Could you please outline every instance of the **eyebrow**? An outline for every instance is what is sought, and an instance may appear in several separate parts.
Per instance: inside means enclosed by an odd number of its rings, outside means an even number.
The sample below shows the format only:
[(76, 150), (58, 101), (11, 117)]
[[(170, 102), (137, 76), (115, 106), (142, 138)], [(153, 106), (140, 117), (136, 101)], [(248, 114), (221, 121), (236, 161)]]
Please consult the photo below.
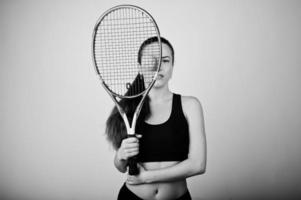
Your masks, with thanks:
[(162, 59), (169, 58), (171, 57), (168, 56), (163, 56)]

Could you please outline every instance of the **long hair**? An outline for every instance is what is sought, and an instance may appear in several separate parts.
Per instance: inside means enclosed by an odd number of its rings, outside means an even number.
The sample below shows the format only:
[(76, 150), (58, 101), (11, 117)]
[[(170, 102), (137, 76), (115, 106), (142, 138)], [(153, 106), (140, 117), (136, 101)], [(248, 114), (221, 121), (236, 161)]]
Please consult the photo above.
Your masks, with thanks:
[[(139, 64), (141, 64), (142, 52), (143, 48), (149, 44), (156, 42), (158, 42), (158, 37), (154, 36), (155, 37), (151, 37), (144, 41), (141, 45), (138, 52), (138, 60), (137, 60)], [(164, 43), (165, 44), (170, 48), (172, 56), (172, 64), (174, 64), (175, 54), (174, 49), (170, 42), (166, 39), (162, 37), (160, 37), (161, 41), (161, 43)]]
[[(118, 149), (120, 147), (121, 143), (122, 140), (127, 137), (127, 132), (124, 121), (123, 120), (116, 106), (115, 105), (106, 123), (106, 129), (107, 139), (111, 142), (114, 149)], [(141, 100), (141, 96), (131, 99), (123, 99), (119, 102), (120, 106), (124, 109), (124, 111), (126, 114), (130, 124), (132, 123), (132, 118), (134, 114), (135, 110), (137, 106)], [(127, 95), (137, 94), (145, 90), (144, 85), (144, 80), (142, 75), (138, 74), (133, 82), (129, 88), (126, 94)], [(150, 113), (149, 104), (149, 98), (150, 97), (146, 96), (139, 116), (137, 120), (137, 125), (141, 120), (145, 120), (148, 117)], [(139, 90), (141, 91), (137, 91), (137, 88), (141, 89)], [(142, 85), (143, 87), (140, 86)], [(139, 86), (141, 87), (136, 87)]]
[[(116, 106), (114, 106), (109, 117), (106, 122), (106, 135), (108, 140), (116, 150), (120, 147), (122, 140), (127, 137), (127, 131), (123, 120)], [(131, 124), (132, 118), (136, 108), (140, 101), (142, 97), (141, 96), (131, 99), (123, 99), (119, 102), (121, 106), (124, 110), (129, 120), (130, 125)], [(139, 116), (137, 120), (138, 125), (142, 120), (146, 120), (150, 115), (149, 97), (147, 96), (145, 99), (144, 103)], [(133, 82), (127, 92), (131, 94), (134, 90), (139, 93), (142, 92), (145, 88), (137, 87), (134, 86), (141, 85), (141, 81), (144, 81), (142, 75), (138, 74)], [(141, 64), (142, 51), (145, 46), (154, 42), (158, 41), (158, 37), (151, 37), (143, 42), (139, 49), (138, 54), (138, 63)], [(161, 36), (161, 42), (169, 46), (172, 52), (172, 63), (174, 63), (174, 50), (170, 42)], [(140, 91), (136, 91), (138, 88), (142, 89)]]

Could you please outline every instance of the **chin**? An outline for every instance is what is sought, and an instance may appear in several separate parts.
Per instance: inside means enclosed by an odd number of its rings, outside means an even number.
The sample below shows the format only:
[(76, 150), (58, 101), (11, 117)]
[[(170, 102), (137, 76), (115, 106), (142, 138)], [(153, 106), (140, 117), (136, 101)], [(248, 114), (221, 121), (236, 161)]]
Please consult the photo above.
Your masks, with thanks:
[(160, 88), (164, 86), (164, 83), (160, 81), (156, 81), (154, 84), (153, 88)]

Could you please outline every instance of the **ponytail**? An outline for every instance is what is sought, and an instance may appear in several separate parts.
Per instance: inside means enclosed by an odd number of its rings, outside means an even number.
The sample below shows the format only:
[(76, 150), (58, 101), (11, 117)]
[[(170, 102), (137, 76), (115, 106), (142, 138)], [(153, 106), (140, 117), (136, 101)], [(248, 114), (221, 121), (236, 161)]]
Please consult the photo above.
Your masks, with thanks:
[[(111, 143), (115, 150), (117, 150), (120, 146), (123, 139), (127, 137), (128, 134), (126, 128), (125, 124), (116, 106), (114, 106), (106, 122), (106, 135), (109, 142)], [(142, 96), (138, 96), (138, 97), (130, 99), (123, 99), (119, 102), (120, 106), (124, 109), (124, 111), (126, 114), (129, 121), (130, 126), (131, 124), (133, 115), (137, 106), (141, 100)], [(137, 120), (137, 126), (142, 120), (144, 121), (148, 117), (150, 113), (149, 102), (149, 98), (150, 97), (146, 96), (139, 116)], [(136, 88), (141, 88), (141, 91), (135, 91), (137, 94), (144, 90), (146, 88), (142, 87), (134, 87), (136, 85), (141, 81), (143, 81), (143, 77), (139, 74), (138, 74), (132, 85), (129, 89), (127, 93), (133, 93), (133, 88), (138, 89)]]

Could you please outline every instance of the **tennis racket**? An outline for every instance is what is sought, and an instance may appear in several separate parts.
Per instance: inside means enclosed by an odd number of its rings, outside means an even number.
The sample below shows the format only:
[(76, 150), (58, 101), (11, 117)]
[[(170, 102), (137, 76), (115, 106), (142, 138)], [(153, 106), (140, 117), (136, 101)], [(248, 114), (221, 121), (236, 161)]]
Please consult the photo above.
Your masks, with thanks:
[[(94, 28), (92, 50), (94, 64), (96, 71), (100, 78), (102, 85), (114, 102), (119, 112), (123, 119), (129, 137), (135, 137), (135, 126), (145, 98), (155, 82), (161, 63), (161, 41), (158, 27), (152, 16), (145, 10), (136, 6), (130, 5), (121, 5), (112, 8), (105, 12), (98, 20)], [(122, 105), (122, 100), (142, 97), (137, 106), (133, 115), (130, 120)], [(129, 168), (128, 173), (131, 175), (137, 175), (139, 172), (135, 157), (130, 157), (128, 164)], [(138, 62), (138, 53), (144, 41), (153, 37), (157, 37), (157, 42), (149, 44), (142, 50), (140, 62)]]

